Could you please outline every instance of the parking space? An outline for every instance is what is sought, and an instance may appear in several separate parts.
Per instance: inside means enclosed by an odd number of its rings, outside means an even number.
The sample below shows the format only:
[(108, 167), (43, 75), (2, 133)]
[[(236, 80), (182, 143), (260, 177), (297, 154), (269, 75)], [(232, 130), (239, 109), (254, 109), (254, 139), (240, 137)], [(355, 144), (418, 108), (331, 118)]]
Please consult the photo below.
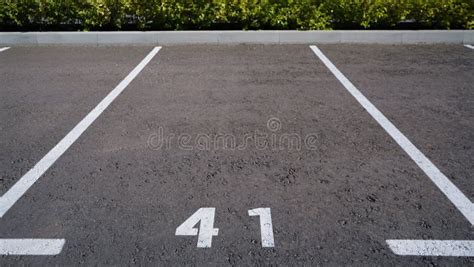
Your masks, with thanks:
[(320, 46), (338, 67), (386, 116), (390, 118), (399, 129), (448, 176), (470, 199), (474, 201), (474, 183), (472, 176), (474, 169), (474, 95), (473, 87), (474, 81), (474, 52), (462, 46), (442, 45), (403, 46), (403, 50), (398, 46), (384, 46), (341, 45), (337, 46)]
[[(307, 45), (245, 45), (223, 46), (194, 45), (164, 47), (78, 140), (1, 219), (0, 238), (63, 238), (67, 241), (61, 253), (55, 256), (1, 256), (4, 264), (62, 265), (81, 264), (211, 264), (347, 265), (472, 264), (472, 258), (396, 256), (387, 246), (386, 239), (468, 240), (473, 238), (472, 225), (379, 125), (344, 88)], [(473, 53), (462, 46), (365, 46), (325, 45), (319, 47), (349, 79), (424, 153), (472, 200), (472, 120)], [(1, 167), (4, 192), (60, 140), (151, 51), (150, 47), (13, 48), (0, 55), (1, 115)], [(199, 248), (198, 236), (176, 236), (178, 227), (200, 208), (215, 208), (215, 219), (210, 228), (220, 229), (205, 242), (211, 248)], [(273, 244), (262, 232), (269, 224), (260, 224), (264, 217), (272, 222)], [(249, 216), (249, 209), (269, 208), (272, 215)], [(202, 216), (200, 235), (207, 220), (212, 216)]]

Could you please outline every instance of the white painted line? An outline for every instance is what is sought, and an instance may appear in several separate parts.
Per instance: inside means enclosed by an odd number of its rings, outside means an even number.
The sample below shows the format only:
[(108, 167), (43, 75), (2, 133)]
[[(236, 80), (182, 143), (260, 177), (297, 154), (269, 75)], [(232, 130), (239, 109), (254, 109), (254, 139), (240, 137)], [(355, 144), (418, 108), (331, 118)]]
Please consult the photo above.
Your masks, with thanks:
[(59, 254), (62, 250), (65, 243), (65, 239), (0, 239), (0, 255), (55, 255)]
[(386, 240), (386, 241), (390, 248), (395, 254), (399, 255), (408, 256), (408, 255), (415, 256), (446, 256), (469, 257), (474, 257), (474, 241), (466, 240)]
[(474, 49), (474, 46), (472, 45), (466, 44), (465, 47), (472, 49)]
[(408, 138), (399, 131), (373, 104), (346, 78), (337, 68), (321, 51), (317, 46), (312, 45), (310, 47), (313, 51), (327, 67), (336, 77), (347, 90), (359, 103), (379, 124), (395, 141), (410, 157), (448, 198), (454, 205), (466, 218), (474, 226), (474, 204), (447, 178), (427, 157), (410, 142)]
[(82, 134), (102, 113), (141, 71), (152, 59), (159, 51), (162, 47), (156, 47), (117, 85), (117, 86), (87, 115), (54, 147), (30, 170), (9, 189), (0, 199), (0, 217), (2, 217), (40, 177), (43, 173), (49, 169), (54, 163)]
[(9, 47), (2, 47), (1, 49), (0, 47), (0, 52), (6, 51), (7, 50), (11, 48)]
[[(217, 236), (219, 232), (219, 228), (214, 228), (215, 212), (215, 207), (206, 207), (204, 208), (200, 208), (180, 225), (176, 229), (175, 235), (180, 236), (193, 236), (198, 235), (197, 247), (202, 248), (210, 248), (212, 245), (212, 240), (213, 236)], [(193, 227), (199, 223), (199, 229)]]

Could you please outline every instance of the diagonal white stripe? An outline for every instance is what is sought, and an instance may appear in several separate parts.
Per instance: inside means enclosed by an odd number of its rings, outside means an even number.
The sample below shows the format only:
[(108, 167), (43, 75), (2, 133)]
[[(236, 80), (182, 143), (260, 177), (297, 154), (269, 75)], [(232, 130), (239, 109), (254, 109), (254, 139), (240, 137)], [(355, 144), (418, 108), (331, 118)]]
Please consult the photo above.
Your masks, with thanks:
[(159, 51), (162, 47), (156, 47), (117, 85), (117, 86), (87, 115), (53, 148), (29, 171), (14, 184), (0, 199), (0, 217), (2, 217), (25, 193), (40, 177), (43, 173), (49, 169), (54, 163), (82, 134), (102, 113), (117, 97), (130, 83), (152, 59)]
[(313, 51), (347, 90), (395, 141), (425, 173), (431, 180), (448, 198), (454, 205), (466, 218), (474, 226), (474, 204), (447, 178), (427, 157), (410, 142), (408, 138), (404, 135), (360, 92), (315, 45), (309, 46)]

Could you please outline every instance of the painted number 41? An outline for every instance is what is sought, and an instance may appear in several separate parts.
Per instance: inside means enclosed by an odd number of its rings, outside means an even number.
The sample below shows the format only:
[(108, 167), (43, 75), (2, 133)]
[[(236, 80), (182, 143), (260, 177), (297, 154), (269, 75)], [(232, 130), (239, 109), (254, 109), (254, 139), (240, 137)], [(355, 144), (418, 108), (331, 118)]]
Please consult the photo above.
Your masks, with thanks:
[[(181, 225), (177, 227), (175, 235), (182, 236), (198, 236), (198, 240), (197, 247), (203, 248), (207, 248), (211, 247), (212, 241), (212, 237), (218, 235), (219, 229), (214, 227), (215, 212), (215, 208), (208, 207), (199, 209), (185, 221)], [(273, 229), (270, 208), (256, 208), (248, 211), (249, 216), (260, 216), (260, 223), (262, 247), (274, 247)], [(194, 227), (199, 223), (199, 229)]]

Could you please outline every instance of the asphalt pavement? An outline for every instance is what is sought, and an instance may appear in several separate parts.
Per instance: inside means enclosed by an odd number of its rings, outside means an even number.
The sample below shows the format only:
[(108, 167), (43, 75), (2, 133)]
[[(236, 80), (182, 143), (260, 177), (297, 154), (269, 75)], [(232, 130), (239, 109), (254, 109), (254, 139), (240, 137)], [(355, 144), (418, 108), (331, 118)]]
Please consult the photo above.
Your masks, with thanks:
[[(124, 89), (70, 145), (63, 153), (0, 218), (0, 239), (58, 239), (66, 241), (56, 255), (1, 255), (0, 265), (214, 265), (434, 265), (473, 266), (473, 247), (461, 248), (465, 256), (396, 255), (386, 240), (474, 240), (474, 228), (468, 217), (474, 206), (467, 206), (464, 213), (369, 113), (307, 45), (166, 45), (138, 71), (135, 79), (127, 80)], [(326, 45), (317, 46), (353, 85), (452, 182), (471, 205), (474, 197), (474, 50), (458, 45)], [(0, 191), (4, 195), (85, 117), (118, 85), (152, 51), (153, 47), (130, 46), (115, 47), (13, 47), (0, 53)], [(258, 209), (259, 216), (249, 216), (249, 210)], [(0, 251), (10, 249), (3, 242)]]

